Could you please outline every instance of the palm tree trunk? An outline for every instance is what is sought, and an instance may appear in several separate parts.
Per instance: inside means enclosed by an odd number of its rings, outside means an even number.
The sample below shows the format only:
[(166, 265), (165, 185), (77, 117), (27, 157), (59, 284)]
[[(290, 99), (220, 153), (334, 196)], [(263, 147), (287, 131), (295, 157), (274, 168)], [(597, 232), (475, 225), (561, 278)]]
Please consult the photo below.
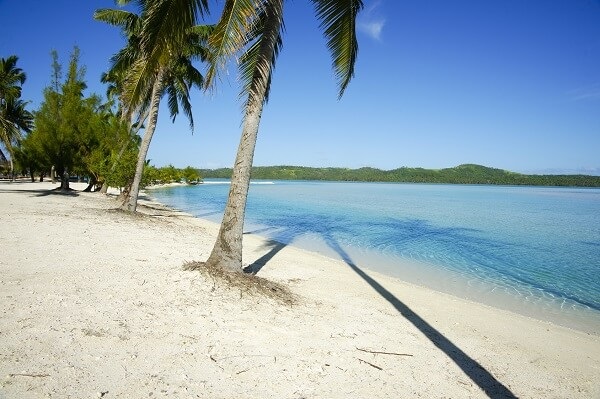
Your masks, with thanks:
[(232, 174), (231, 185), (223, 218), (215, 245), (207, 261), (207, 265), (217, 265), (231, 271), (242, 272), (242, 241), (245, 210), (249, 188), (251, 170), (262, 109), (262, 102), (259, 102), (255, 109), (249, 110), (244, 120), (243, 130)]
[(15, 180), (14, 164), (13, 160), (12, 155), (11, 153), (11, 157), (9, 161), (10, 165), (10, 167), (11, 181), (14, 182)]
[(218, 266), (227, 270), (241, 273), (243, 269), (242, 258), (242, 243), (245, 212), (250, 181), (251, 170), (261, 116), (266, 97), (273, 65), (273, 57), (282, 22), (281, 18), (283, 1), (273, 1), (266, 10), (268, 20), (265, 24), (262, 41), (252, 80), (252, 87), (249, 91), (241, 138), (233, 169), (230, 190), (223, 218), (215, 245), (206, 263), (210, 267)]
[(101, 195), (102, 194), (106, 194), (108, 190), (108, 186), (109, 187), (106, 181), (104, 181), (100, 190)]
[[(110, 170), (111, 174), (115, 170), (120, 160), (130, 144), (130, 140), (126, 140), (121, 147), (118, 154), (116, 159), (113, 163)], [(150, 111), (147, 111), (140, 119), (135, 130), (131, 130), (134, 135), (138, 133), (143, 123), (147, 118)], [(101, 188), (100, 193), (105, 194), (107, 193), (109, 187), (105, 180)], [(127, 114), (122, 110), (121, 116), (121, 120), (126, 121), (127, 119)], [(126, 191), (127, 192), (131, 191), (128, 188)]]
[(131, 188), (124, 200), (121, 209), (131, 212), (135, 212), (136, 211), (140, 185), (147, 155), (149, 148), (156, 126), (158, 115), (161, 91), (161, 87), (163, 76), (163, 72), (159, 71), (153, 86), (151, 98), (149, 121), (141, 143), (136, 166), (136, 170)]

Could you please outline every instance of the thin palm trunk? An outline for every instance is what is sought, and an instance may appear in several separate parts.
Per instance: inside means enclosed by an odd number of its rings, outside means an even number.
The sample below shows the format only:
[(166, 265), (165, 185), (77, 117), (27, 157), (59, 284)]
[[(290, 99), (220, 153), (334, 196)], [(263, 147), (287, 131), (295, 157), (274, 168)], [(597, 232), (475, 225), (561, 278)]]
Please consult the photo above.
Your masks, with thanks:
[(249, 188), (251, 171), (261, 116), (267, 93), (272, 70), (276, 45), (282, 22), (281, 18), (283, 2), (275, 0), (266, 11), (268, 15), (263, 38), (260, 48), (251, 83), (252, 87), (249, 91), (241, 138), (233, 169), (230, 189), (224, 214), (216, 242), (206, 264), (210, 266), (217, 266), (233, 272), (242, 272), (243, 231), (246, 205)]
[(11, 154), (10, 153), (11, 157), (9, 161), (10, 165), (10, 167), (11, 181), (15, 182), (15, 175), (14, 168), (13, 155)]
[(235, 161), (227, 204), (216, 242), (206, 264), (211, 265), (218, 265), (228, 270), (240, 272), (242, 268), (242, 242), (245, 210), (250, 180), (250, 175), (263, 105), (261, 101), (254, 108), (248, 111), (244, 120), (243, 131)]
[(124, 200), (121, 209), (131, 212), (135, 212), (137, 207), (137, 203), (141, 181), (145, 164), (146, 158), (149, 148), (156, 126), (157, 119), (161, 94), (161, 88), (163, 77), (163, 70), (158, 73), (152, 89), (149, 120), (148, 125), (143, 136), (138, 155), (136, 170), (131, 188)]
[[(130, 140), (128, 139), (123, 142), (123, 143), (116, 158), (113, 163), (109, 172), (113, 173), (125, 152), (128, 148), (130, 144)], [(133, 135), (137, 134), (143, 125), (144, 122), (148, 117), (150, 111), (149, 109), (137, 123), (135, 128), (132, 132)], [(104, 181), (101, 188), (100, 193), (105, 194), (107, 193), (109, 187), (107, 182)], [(130, 182), (125, 189), (125, 191), (127, 194), (130, 190), (133, 180), (130, 180)], [(125, 121), (127, 119), (127, 115), (124, 111), (121, 114), (121, 120)]]

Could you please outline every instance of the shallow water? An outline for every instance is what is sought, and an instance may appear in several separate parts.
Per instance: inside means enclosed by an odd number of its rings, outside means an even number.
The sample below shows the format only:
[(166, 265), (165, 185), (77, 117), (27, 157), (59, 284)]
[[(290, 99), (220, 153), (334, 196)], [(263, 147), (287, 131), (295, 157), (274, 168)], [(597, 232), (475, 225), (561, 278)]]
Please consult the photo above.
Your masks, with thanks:
[[(254, 232), (286, 244), (292, 244), (409, 281), (474, 300), (587, 331), (600, 334), (600, 189), (449, 185), (275, 181), (252, 183), (247, 207), (246, 232)], [(156, 189), (150, 193), (159, 201), (200, 217), (220, 222), (229, 186), (215, 180), (212, 184)]]

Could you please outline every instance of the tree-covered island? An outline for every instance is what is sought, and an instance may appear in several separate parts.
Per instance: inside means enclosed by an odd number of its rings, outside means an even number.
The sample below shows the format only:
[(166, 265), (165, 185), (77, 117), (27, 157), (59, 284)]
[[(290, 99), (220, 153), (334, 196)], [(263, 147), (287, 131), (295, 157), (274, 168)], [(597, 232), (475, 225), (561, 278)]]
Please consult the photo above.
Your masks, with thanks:
[[(600, 187), (600, 176), (582, 175), (550, 175), (522, 174), (500, 169), (471, 164), (464, 164), (452, 168), (436, 169), (415, 168), (403, 167), (391, 170), (384, 170), (367, 167), (356, 169), (329, 167), (320, 168), (296, 166), (282, 166), (252, 167), (252, 179), (285, 180), (353, 181), (360, 182), (384, 182), (417, 183), (460, 184), (522, 185), (546, 186)], [(219, 169), (201, 169), (200, 174), (205, 178), (231, 178), (231, 169), (227, 168)]]

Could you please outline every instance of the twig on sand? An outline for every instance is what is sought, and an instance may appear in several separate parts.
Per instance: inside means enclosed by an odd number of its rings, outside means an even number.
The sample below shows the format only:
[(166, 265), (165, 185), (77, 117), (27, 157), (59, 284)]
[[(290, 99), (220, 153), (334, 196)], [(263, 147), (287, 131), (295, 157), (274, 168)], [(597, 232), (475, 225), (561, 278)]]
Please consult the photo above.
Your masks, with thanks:
[(379, 351), (374, 351), (366, 349), (364, 349), (356, 347), (357, 350), (368, 353), (377, 354), (393, 355), (398, 356), (413, 356), (412, 354), (400, 353), (389, 352)]
[(48, 377), (51, 375), (47, 374), (36, 374), (18, 373), (12, 373), (7, 375), (10, 377), (22, 376), (27, 377)]
[(216, 364), (220, 369), (224, 371), (224, 368), (218, 364), (217, 360), (211, 355), (209, 355), (209, 357), (212, 361), (216, 363)]
[(377, 370), (382, 370), (384, 369), (376, 365), (362, 359), (358, 358), (357, 358), (359, 361), (367, 364), (374, 368), (379, 369)]

